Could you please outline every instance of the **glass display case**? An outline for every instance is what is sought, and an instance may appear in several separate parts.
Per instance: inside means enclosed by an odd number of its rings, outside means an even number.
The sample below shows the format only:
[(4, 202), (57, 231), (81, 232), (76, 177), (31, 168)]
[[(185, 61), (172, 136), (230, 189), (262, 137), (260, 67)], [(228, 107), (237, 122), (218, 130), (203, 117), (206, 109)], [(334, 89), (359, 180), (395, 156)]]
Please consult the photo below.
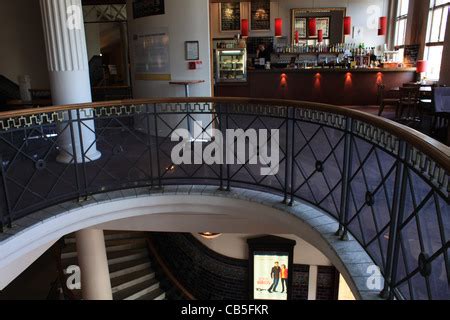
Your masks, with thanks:
[(247, 54), (246, 49), (237, 48), (235, 49), (216, 49), (216, 82), (247, 82)]

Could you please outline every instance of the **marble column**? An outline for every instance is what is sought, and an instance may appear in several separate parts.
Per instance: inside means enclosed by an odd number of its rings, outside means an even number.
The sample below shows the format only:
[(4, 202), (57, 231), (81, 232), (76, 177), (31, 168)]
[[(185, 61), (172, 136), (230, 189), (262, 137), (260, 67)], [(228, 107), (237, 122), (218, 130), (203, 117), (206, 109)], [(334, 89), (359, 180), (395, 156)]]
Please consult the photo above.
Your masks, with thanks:
[[(48, 67), (50, 78), (53, 105), (79, 104), (92, 102), (88, 60), (81, 0), (40, 0), (41, 11), (46, 48)], [(63, 163), (72, 163), (75, 159), (80, 163), (83, 159), (83, 153), (85, 162), (94, 161), (101, 157), (101, 153), (97, 150), (93, 109), (82, 109), (78, 111), (69, 111), (64, 114), (64, 121), (58, 124), (58, 144), (60, 151), (56, 161)], [(72, 131), (69, 125), (70, 119), (74, 120)]]
[(112, 300), (112, 293), (105, 243), (103, 230), (89, 229), (81, 230), (76, 233), (76, 238), (78, 261), (81, 272), (81, 288), (83, 300)]

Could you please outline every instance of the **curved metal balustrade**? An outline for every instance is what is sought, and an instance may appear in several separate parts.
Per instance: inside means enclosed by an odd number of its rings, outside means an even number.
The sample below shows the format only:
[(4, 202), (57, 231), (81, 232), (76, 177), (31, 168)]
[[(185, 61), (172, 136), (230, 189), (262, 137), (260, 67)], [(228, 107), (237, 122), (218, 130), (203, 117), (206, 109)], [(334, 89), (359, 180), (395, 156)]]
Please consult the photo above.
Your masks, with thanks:
[[(186, 99), (140, 100), (57, 107), (0, 114), (1, 190), (1, 221), (3, 230), (9, 227), (13, 221), (40, 209), (71, 200), (84, 198), (92, 194), (135, 187), (159, 188), (171, 184), (210, 184), (226, 189), (236, 186), (262, 190), (284, 195), (287, 206), (300, 199), (327, 212), (341, 223), (338, 233), (344, 241), (348, 231), (358, 240), (380, 267), (386, 279), (385, 296), (392, 299), (450, 299), (450, 264), (449, 260), (450, 226), (450, 200), (449, 193), (450, 149), (412, 130), (389, 121), (363, 113), (333, 106), (301, 102), (226, 98), (190, 98)], [(210, 129), (279, 129), (280, 171), (274, 176), (259, 176), (260, 165), (213, 164), (172, 165), (171, 150), (177, 142), (171, 142), (171, 135), (175, 129), (188, 127), (188, 120), (203, 120), (204, 134)], [(81, 147), (85, 157), (75, 157), (77, 145), (63, 146), (64, 139), (80, 140), (86, 132), (93, 133), (89, 120), (95, 120), (95, 141)], [(103, 154), (99, 160), (89, 161), (86, 157), (94, 146)], [(56, 156), (65, 152), (73, 159), (69, 164), (57, 163)]]

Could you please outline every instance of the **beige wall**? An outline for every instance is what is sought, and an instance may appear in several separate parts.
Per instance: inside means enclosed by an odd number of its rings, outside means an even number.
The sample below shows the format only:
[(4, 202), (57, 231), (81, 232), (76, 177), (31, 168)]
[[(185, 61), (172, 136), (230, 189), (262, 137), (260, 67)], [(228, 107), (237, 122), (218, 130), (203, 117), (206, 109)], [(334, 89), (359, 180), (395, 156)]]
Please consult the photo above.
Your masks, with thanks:
[(2, 44), (0, 52), (0, 73), (18, 84), (18, 76), (27, 74), (31, 76), (32, 88), (49, 88), (49, 83), (45, 50), (44, 38), (43, 34), (40, 9), (38, 0), (4, 0), (0, 2), (0, 19), (2, 26), (0, 29), (0, 43)]
[[(370, 20), (367, 11), (370, 6), (375, 5), (379, 7), (383, 15), (387, 15), (389, 7), (388, 0), (298, 0), (281, 0), (280, 2), (276, 1), (271, 1), (271, 31), (267, 32), (250, 32), (250, 36), (254, 37), (263, 36), (274, 36), (274, 19), (278, 17), (283, 18), (283, 35), (290, 37), (291, 23), (291, 9), (296, 8), (343, 7), (347, 7), (347, 15), (352, 17), (353, 26), (358, 26), (363, 27), (364, 33), (364, 37), (363, 41), (366, 46), (378, 46), (383, 45), (386, 41), (386, 37), (377, 35), (377, 29), (369, 29), (368, 22)], [(212, 34), (213, 38), (229, 38), (234, 36), (235, 32), (220, 32), (219, 17), (219, 4), (214, 2), (211, 6)], [(241, 18), (249, 18), (250, 14), (250, 2), (245, 2), (241, 4)], [(346, 36), (346, 42), (353, 42), (352, 36)]]

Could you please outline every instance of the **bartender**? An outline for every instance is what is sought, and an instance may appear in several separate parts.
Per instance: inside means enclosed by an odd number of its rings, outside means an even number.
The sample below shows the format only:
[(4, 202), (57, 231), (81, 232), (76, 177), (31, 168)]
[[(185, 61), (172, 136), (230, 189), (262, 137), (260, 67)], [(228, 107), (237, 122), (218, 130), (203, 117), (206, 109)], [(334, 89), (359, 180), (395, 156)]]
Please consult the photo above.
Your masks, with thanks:
[(271, 54), (269, 50), (267, 48), (265, 44), (259, 44), (256, 53), (256, 57), (255, 64), (256, 68), (264, 68), (265, 64), (271, 60)]

